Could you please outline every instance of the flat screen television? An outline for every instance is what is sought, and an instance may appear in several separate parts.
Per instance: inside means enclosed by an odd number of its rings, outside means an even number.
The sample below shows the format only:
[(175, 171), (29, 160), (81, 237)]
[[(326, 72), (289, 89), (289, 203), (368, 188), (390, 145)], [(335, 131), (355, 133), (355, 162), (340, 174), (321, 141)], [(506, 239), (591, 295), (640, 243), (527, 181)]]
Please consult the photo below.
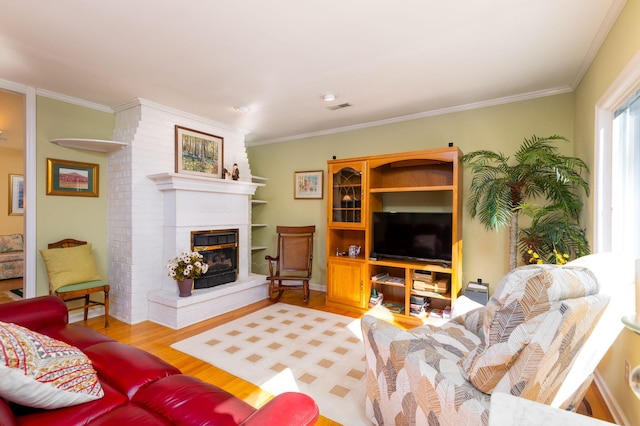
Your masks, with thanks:
[(416, 212), (373, 212), (373, 234), (372, 255), (381, 258), (392, 258), (416, 260), (430, 262), (438, 262), (449, 263), (452, 259), (452, 213)]

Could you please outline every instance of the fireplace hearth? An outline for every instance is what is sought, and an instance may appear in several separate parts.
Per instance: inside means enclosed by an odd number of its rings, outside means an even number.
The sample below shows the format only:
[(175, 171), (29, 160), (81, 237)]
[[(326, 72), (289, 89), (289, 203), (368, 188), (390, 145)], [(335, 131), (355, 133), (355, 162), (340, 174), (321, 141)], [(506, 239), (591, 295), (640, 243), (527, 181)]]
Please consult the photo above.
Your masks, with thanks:
[(209, 288), (236, 281), (238, 270), (238, 229), (232, 229), (229, 230), (191, 231), (192, 250), (198, 252), (203, 256), (203, 260), (209, 267), (208, 272), (194, 281), (194, 288), (197, 289)]

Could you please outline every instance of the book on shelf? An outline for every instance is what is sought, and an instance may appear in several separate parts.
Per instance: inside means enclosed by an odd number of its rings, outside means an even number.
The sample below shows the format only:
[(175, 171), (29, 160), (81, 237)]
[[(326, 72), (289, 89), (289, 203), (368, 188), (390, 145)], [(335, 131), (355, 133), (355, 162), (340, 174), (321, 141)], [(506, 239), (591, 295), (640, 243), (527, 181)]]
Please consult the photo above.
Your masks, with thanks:
[(437, 298), (442, 299), (443, 295), (439, 293), (430, 291), (426, 291), (414, 289), (412, 289), (412, 293), (413, 293), (420, 296), (433, 298)]
[(404, 306), (397, 303), (389, 302), (384, 302), (380, 305), (393, 313), (399, 314), (403, 313), (405, 308)]
[(381, 281), (390, 276), (389, 275), (388, 273), (380, 273), (371, 277), (371, 281)]
[(433, 282), (434, 278), (434, 273), (433, 273), (429, 271), (421, 271), (415, 270), (413, 273), (413, 279), (427, 283)]
[(451, 317), (451, 309), (448, 307), (444, 309), (434, 309), (429, 313), (429, 317), (432, 318), (450, 319)]
[(428, 304), (410, 304), (410, 310), (413, 311), (418, 311), (426, 309), (429, 305)]
[(415, 304), (423, 304), (429, 301), (428, 300), (426, 297), (418, 295), (412, 294), (410, 297), (410, 303)]
[(437, 292), (438, 293), (446, 293), (448, 285), (448, 281), (445, 277), (444, 279), (440, 279), (430, 282), (423, 281), (414, 279), (413, 282), (413, 288), (417, 290)]
[(415, 317), (422, 318), (426, 317), (427, 315), (427, 311), (425, 310), (421, 310), (419, 311), (410, 311), (410, 315)]

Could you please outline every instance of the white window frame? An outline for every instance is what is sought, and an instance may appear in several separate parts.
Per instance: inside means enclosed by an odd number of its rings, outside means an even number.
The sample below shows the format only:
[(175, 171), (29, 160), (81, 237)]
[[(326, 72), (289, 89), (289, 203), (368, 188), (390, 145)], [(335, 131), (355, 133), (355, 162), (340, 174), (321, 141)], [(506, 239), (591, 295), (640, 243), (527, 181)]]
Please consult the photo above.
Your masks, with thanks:
[(612, 228), (612, 141), (614, 112), (631, 96), (640, 89), (640, 50), (635, 55), (606, 91), (596, 105), (595, 119), (594, 170), (594, 253), (613, 251), (611, 230)]

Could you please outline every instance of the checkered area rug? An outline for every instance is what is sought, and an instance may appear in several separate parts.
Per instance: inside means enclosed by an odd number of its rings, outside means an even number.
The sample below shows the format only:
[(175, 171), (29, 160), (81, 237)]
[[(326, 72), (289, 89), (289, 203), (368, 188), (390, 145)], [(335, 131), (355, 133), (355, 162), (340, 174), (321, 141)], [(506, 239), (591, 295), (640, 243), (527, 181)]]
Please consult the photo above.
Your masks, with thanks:
[(174, 344), (173, 348), (200, 359), (252, 383), (273, 394), (289, 391), (299, 391), (310, 395), (319, 406), (321, 415), (344, 425), (372, 425), (365, 417), (365, 360), (359, 319), (281, 303), (277, 303), (236, 320)]

